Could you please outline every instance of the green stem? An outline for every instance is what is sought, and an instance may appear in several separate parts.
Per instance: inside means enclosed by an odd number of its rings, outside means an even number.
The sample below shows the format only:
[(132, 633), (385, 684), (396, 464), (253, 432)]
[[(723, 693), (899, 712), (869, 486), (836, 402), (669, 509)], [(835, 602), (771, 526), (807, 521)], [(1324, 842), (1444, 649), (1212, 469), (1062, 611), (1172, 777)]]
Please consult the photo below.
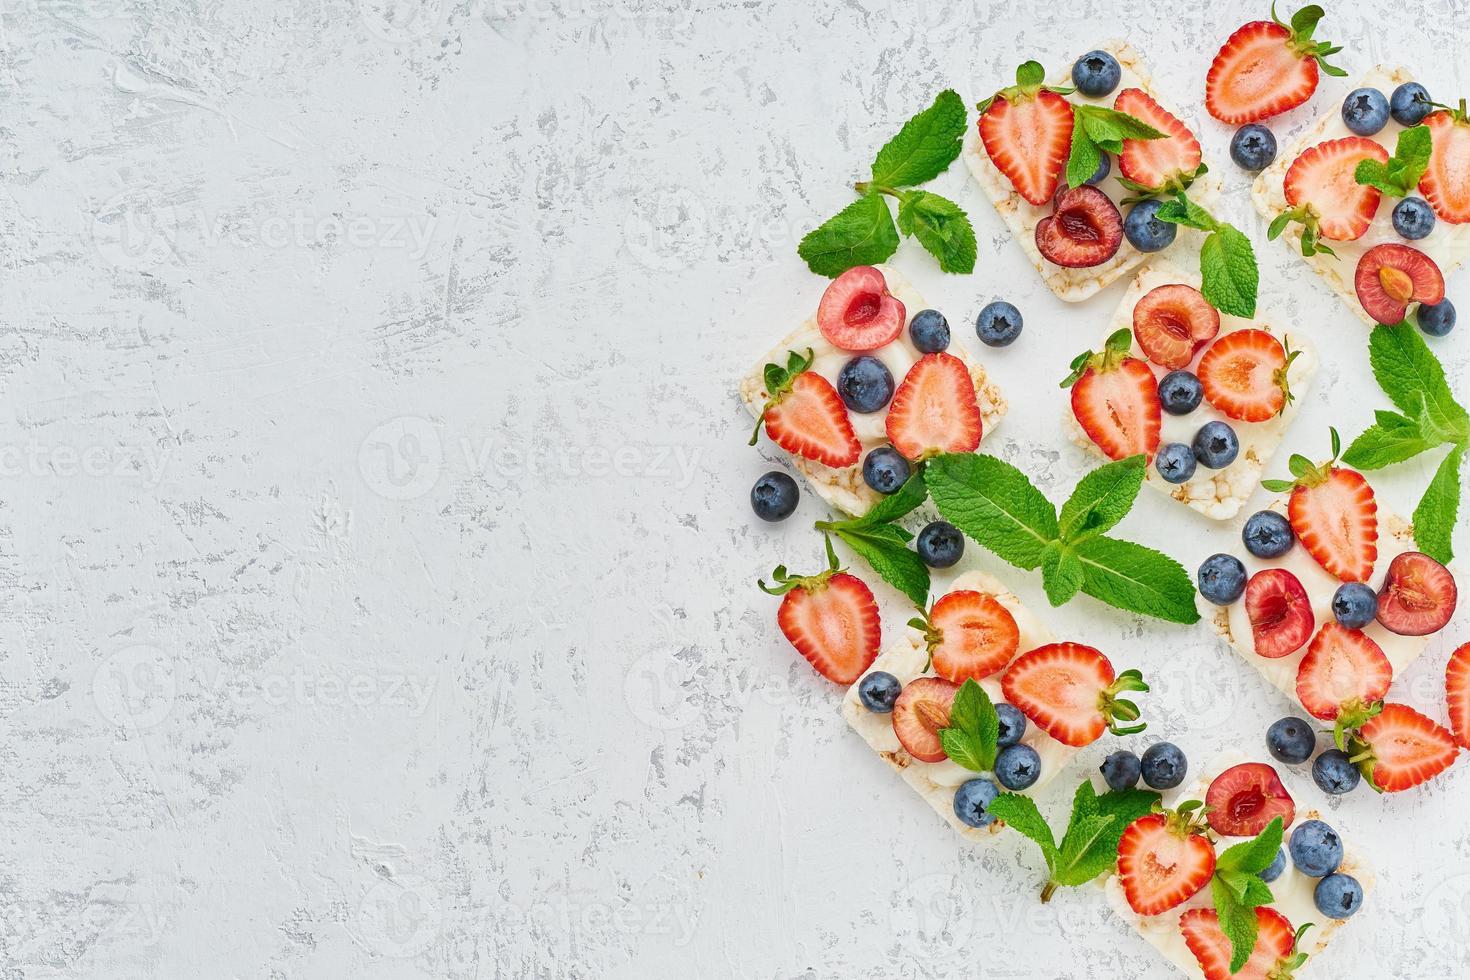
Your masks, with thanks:
[(854, 184), (854, 189), (861, 195), (865, 196), (872, 192), (876, 192), (900, 199), (901, 195), (898, 190), (892, 187), (871, 182), (858, 182)]
[(1049, 902), (1056, 890), (1059, 886), (1057, 882), (1053, 881), (1048, 881), (1041, 892), (1040, 900), (1044, 903)]

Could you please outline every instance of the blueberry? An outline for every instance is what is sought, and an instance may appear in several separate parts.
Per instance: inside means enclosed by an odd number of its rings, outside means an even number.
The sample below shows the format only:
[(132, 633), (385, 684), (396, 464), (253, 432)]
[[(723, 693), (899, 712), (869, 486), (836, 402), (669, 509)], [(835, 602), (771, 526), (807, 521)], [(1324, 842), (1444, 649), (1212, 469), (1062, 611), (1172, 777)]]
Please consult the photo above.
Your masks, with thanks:
[(1273, 757), (1279, 761), (1290, 764), (1299, 764), (1309, 759), (1316, 745), (1315, 733), (1310, 723), (1298, 717), (1287, 716), (1271, 724), (1268, 729), (1266, 739), (1268, 750)]
[(893, 674), (883, 671), (873, 671), (863, 677), (859, 684), (858, 693), (863, 704), (871, 711), (878, 713), (891, 713), (903, 686)]
[(781, 471), (770, 471), (761, 476), (752, 487), (750, 494), (751, 505), (756, 515), (763, 520), (770, 522), (777, 522), (785, 519), (793, 513), (798, 505), (800, 494), (795, 480), (789, 475)]
[(881, 410), (890, 400), (894, 392), (895, 384), (891, 373), (881, 360), (871, 355), (860, 355), (848, 361), (840, 371), (836, 387), (843, 401), (850, 410), (860, 413), (872, 413)]
[(1155, 216), (1163, 202), (1157, 199), (1148, 199), (1138, 203), (1131, 208), (1124, 221), (1124, 233), (1131, 245), (1140, 252), (1150, 253), (1159, 251), (1173, 242), (1177, 234), (1177, 226), (1171, 223), (1158, 220)]
[(1346, 752), (1334, 748), (1323, 752), (1314, 762), (1312, 768), (1312, 777), (1317, 786), (1329, 795), (1343, 795), (1356, 788), (1361, 779), (1361, 773), (1351, 762)]
[(1191, 447), (1181, 443), (1169, 443), (1160, 447), (1155, 456), (1155, 467), (1162, 478), (1172, 484), (1181, 484), (1188, 481), (1194, 475), (1196, 468), (1196, 460)]
[(924, 309), (915, 314), (909, 326), (910, 337), (916, 349), (923, 353), (935, 353), (945, 351), (950, 344), (950, 329), (946, 318), (936, 310)]
[(1152, 788), (1161, 790), (1174, 788), (1181, 784), (1187, 772), (1187, 761), (1183, 752), (1176, 746), (1171, 743), (1161, 742), (1150, 747), (1144, 754), (1141, 760), (1141, 774), (1145, 783)]
[(1276, 856), (1268, 867), (1264, 871), (1260, 872), (1261, 879), (1268, 884), (1275, 881), (1281, 875), (1285, 868), (1286, 862), (1286, 853), (1284, 849), (1279, 848)]
[(1321, 878), (1337, 870), (1343, 858), (1343, 846), (1336, 832), (1322, 820), (1310, 820), (1301, 824), (1292, 831), (1288, 846), (1292, 861), (1301, 872), (1311, 877)]
[(1333, 614), (1339, 625), (1349, 629), (1362, 629), (1375, 618), (1377, 610), (1377, 594), (1371, 587), (1362, 582), (1350, 582), (1339, 586), (1334, 594), (1331, 605)]
[(1242, 533), (1242, 540), (1247, 550), (1253, 555), (1260, 558), (1277, 558), (1289, 551), (1296, 540), (1288, 518), (1274, 511), (1263, 510), (1255, 513), (1246, 521)]
[(1186, 415), (1195, 410), (1201, 402), (1203, 395), (1202, 384), (1196, 375), (1187, 370), (1174, 370), (1165, 375), (1160, 381), (1158, 386), (1159, 396), (1163, 410), (1172, 415)]
[(1388, 100), (1381, 91), (1373, 88), (1359, 88), (1349, 93), (1342, 106), (1341, 113), (1344, 124), (1354, 133), (1361, 136), (1371, 136), (1382, 130), (1389, 120), (1389, 107)]
[(1121, 80), (1121, 66), (1113, 55), (1100, 50), (1093, 50), (1078, 58), (1072, 69), (1072, 81), (1077, 90), (1084, 95), (1094, 98), (1105, 96), (1114, 90)]
[(986, 812), (986, 808), (1000, 793), (994, 782), (985, 778), (974, 778), (960, 785), (954, 794), (954, 813), (962, 822), (971, 827), (982, 828), (994, 822), (995, 817)]
[(1340, 920), (1349, 918), (1362, 906), (1364, 896), (1362, 888), (1357, 879), (1347, 874), (1335, 873), (1321, 879), (1314, 890), (1314, 902), (1319, 911), (1330, 918)]
[(1418, 240), (1427, 237), (1433, 230), (1437, 218), (1431, 206), (1424, 199), (1416, 197), (1405, 197), (1392, 209), (1392, 223), (1395, 231), (1406, 240)]
[(1037, 781), (1041, 773), (1041, 760), (1037, 751), (1029, 745), (1015, 744), (1000, 750), (997, 756), (995, 766), (995, 777), (1000, 784), (1007, 789), (1017, 791), (1028, 788)]
[(870, 488), (881, 494), (892, 494), (900, 488), (910, 475), (910, 464), (897, 450), (889, 446), (881, 446), (870, 451), (863, 460), (863, 479)]
[(1277, 153), (1277, 142), (1271, 130), (1260, 124), (1252, 123), (1239, 128), (1232, 138), (1229, 150), (1232, 160), (1244, 170), (1255, 172), (1263, 170), (1273, 162)]
[(1451, 300), (1445, 299), (1435, 305), (1419, 305), (1416, 316), (1419, 327), (1427, 334), (1434, 336), (1444, 336), (1454, 328), (1456, 320), (1456, 312)]
[(1084, 184), (1095, 186), (1107, 178), (1111, 171), (1111, 160), (1107, 153), (1100, 153), (1100, 157), (1098, 165), (1093, 174), (1084, 181)]
[(1432, 100), (1424, 86), (1417, 82), (1410, 82), (1399, 85), (1392, 93), (1389, 100), (1391, 114), (1395, 121), (1406, 127), (1411, 127), (1421, 122), (1433, 109)]
[(919, 533), (915, 542), (917, 552), (922, 561), (931, 568), (946, 568), (955, 564), (964, 552), (964, 537), (955, 526), (946, 522), (936, 520), (926, 525)]
[(1018, 743), (1025, 733), (1027, 726), (1027, 719), (1018, 709), (1007, 703), (1002, 702), (994, 705), (999, 719), (999, 731), (997, 745), (1003, 748)]
[(1117, 791), (1135, 788), (1141, 774), (1141, 762), (1136, 754), (1127, 750), (1118, 750), (1107, 756), (1100, 767), (1100, 771), (1110, 789)]
[(1232, 555), (1220, 553), (1211, 556), (1202, 563), (1197, 574), (1198, 589), (1205, 599), (1217, 605), (1229, 605), (1239, 599), (1245, 588), (1247, 576), (1243, 563)]
[(997, 300), (984, 307), (977, 318), (976, 325), (977, 334), (982, 343), (992, 347), (1004, 347), (1015, 341), (1020, 334), (1023, 326), (1023, 319), (1018, 309), (1010, 303)]
[(1237, 457), (1239, 450), (1239, 442), (1235, 431), (1225, 422), (1216, 420), (1206, 423), (1196, 434), (1193, 441), (1193, 448), (1197, 460), (1201, 465), (1214, 469), (1221, 469), (1230, 465)]

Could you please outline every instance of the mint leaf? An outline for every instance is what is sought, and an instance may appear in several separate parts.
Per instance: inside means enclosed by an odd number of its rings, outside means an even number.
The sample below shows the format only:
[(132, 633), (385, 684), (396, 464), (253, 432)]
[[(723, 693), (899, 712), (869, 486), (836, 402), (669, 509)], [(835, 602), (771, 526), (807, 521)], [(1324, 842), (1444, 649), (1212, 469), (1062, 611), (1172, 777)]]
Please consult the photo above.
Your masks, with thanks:
[(1155, 805), (1161, 801), (1161, 794), (1150, 790), (1130, 789), (1109, 791), (1097, 797), (1098, 812), (1118, 818), (1117, 835), (1118, 839), (1128, 824), (1152, 811)]
[(1166, 134), (1136, 117), (1118, 110), (1092, 104), (1076, 104), (1074, 111), (1074, 127), (1079, 122), (1094, 142), (1113, 153), (1121, 153), (1123, 140), (1152, 140), (1165, 138)]
[(1005, 824), (1036, 843), (1041, 850), (1049, 872), (1054, 868), (1059, 853), (1051, 831), (1032, 798), (1011, 792), (1004, 792), (988, 805), (987, 811)]
[(1346, 465), (1359, 469), (1372, 470), (1405, 461), (1440, 444), (1440, 438), (1429, 439), (1421, 430), (1420, 424), (1413, 419), (1391, 412), (1381, 410), (1375, 413), (1377, 421), (1357, 437), (1342, 456), (1342, 460)]
[(1043, 556), (1041, 567), (1044, 588), (1050, 603), (1053, 607), (1061, 606), (1075, 596), (1082, 586), (1084, 574), (1081, 562), (1073, 552), (1059, 540), (1050, 544)]
[(1275, 817), (1260, 833), (1250, 840), (1234, 845), (1221, 853), (1217, 861), (1217, 870), (1243, 873), (1254, 877), (1264, 871), (1272, 864), (1282, 845), (1284, 825), (1282, 817)]
[(1246, 906), (1217, 876), (1212, 881), (1212, 894), (1220, 928), (1230, 942), (1232, 949), (1230, 968), (1232, 973), (1239, 971), (1249, 959), (1257, 938), (1258, 926), (1257, 915), (1254, 908)]
[(1100, 535), (1083, 540), (1073, 546), (1084, 567), (1083, 592), (1118, 608), (1181, 624), (1194, 624), (1200, 617), (1194, 602), (1195, 589), (1190, 576), (1178, 562), (1164, 554), (1139, 544)]
[(925, 470), (925, 480), (938, 512), (968, 536), (1010, 564), (1029, 570), (1040, 566), (1047, 545), (1059, 535), (1054, 507), (1019, 469), (993, 456), (961, 453), (941, 455), (929, 461)]
[(893, 187), (907, 187), (927, 182), (942, 173), (959, 156), (967, 118), (965, 103), (955, 91), (947, 89), (938, 94), (931, 106), (915, 115), (904, 124), (899, 133), (880, 149), (871, 167), (872, 182)]
[(974, 679), (967, 679), (956, 694), (950, 710), (950, 726), (937, 732), (948, 757), (965, 768), (980, 772), (994, 770), (999, 732), (998, 715), (986, 691)]
[(1208, 232), (1214, 232), (1219, 224), (1210, 213), (1187, 198), (1186, 194), (1180, 193), (1175, 199), (1163, 202), (1154, 215), (1159, 220)]
[(1250, 240), (1239, 230), (1228, 224), (1221, 223), (1201, 246), (1200, 259), (1202, 278), (1201, 292), (1209, 303), (1222, 313), (1243, 317), (1251, 317), (1255, 315), (1259, 278), (1257, 263)]
[(1404, 322), (1396, 325), (1376, 325), (1370, 334), (1370, 365), (1380, 386), (1398, 408), (1409, 416), (1429, 420), (1438, 431), (1452, 435), (1452, 442), (1470, 440), (1470, 421), (1465, 410), (1455, 400), (1445, 378), (1442, 366), (1414, 328)]
[(1455, 526), (1460, 496), (1459, 470), (1466, 451), (1464, 445), (1456, 445), (1441, 463), (1414, 512), (1412, 517), (1415, 541), (1421, 551), (1443, 564), (1448, 564), (1453, 556), (1452, 532)]
[(1109, 833), (1114, 824), (1114, 817), (1096, 815), (1074, 825), (1069, 830), (1052, 876), (1054, 882), (1059, 885), (1078, 886), (1091, 881), (1110, 868), (1117, 860), (1116, 841), (1110, 850), (1108, 846)]
[(1062, 539), (1070, 542), (1111, 529), (1129, 513), (1143, 482), (1146, 470), (1146, 457), (1138, 454), (1098, 467), (1082, 477), (1060, 510), (1059, 531)]
[(957, 728), (939, 729), (938, 734), (945, 755), (952, 761), (969, 770), (977, 772), (987, 771), (993, 764), (993, 758), (987, 766), (980, 744), (973, 736)]
[[(897, 491), (881, 499), (861, 517), (831, 525), (833, 526), (854, 527), (863, 527), (886, 523), (896, 520), (908, 514), (921, 505), (927, 498), (927, 490), (921, 470), (915, 470)], [(820, 523), (818, 529), (824, 529)]]
[(833, 278), (853, 267), (881, 263), (893, 255), (899, 245), (899, 237), (887, 205), (879, 194), (873, 193), (859, 198), (822, 225), (804, 237), (798, 247), (798, 252), (814, 273)]
[(1358, 184), (1372, 186), (1393, 197), (1404, 197), (1414, 191), (1428, 166), (1432, 151), (1432, 139), (1428, 126), (1418, 125), (1401, 131), (1397, 139), (1394, 155), (1385, 162), (1368, 159), (1361, 160), (1356, 167), (1354, 177)]
[(915, 605), (922, 608), (927, 602), (930, 583), (928, 569), (916, 553), (908, 548), (906, 533), (891, 523), (857, 528), (834, 525), (823, 530), (830, 530), (856, 554), (869, 564), (879, 576), (910, 599)]
[(898, 228), (903, 234), (915, 237), (926, 250), (936, 257), (942, 270), (946, 272), (967, 274), (973, 271), (977, 255), (976, 237), (968, 217), (960, 207), (942, 196), (926, 191), (911, 191), (901, 195), (898, 213)]
[(1083, 127), (1080, 118), (1082, 106), (1074, 106), (1074, 122), (1065, 176), (1068, 187), (1081, 187), (1096, 171), (1101, 164), (1102, 152)]

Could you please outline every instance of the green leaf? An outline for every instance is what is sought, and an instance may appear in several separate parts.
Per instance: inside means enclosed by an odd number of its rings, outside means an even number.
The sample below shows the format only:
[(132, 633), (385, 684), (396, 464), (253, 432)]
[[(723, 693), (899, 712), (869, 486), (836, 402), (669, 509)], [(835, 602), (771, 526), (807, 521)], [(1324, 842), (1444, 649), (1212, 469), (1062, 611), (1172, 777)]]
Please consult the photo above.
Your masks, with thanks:
[(1342, 457), (1344, 464), (1358, 469), (1372, 470), (1408, 460), (1440, 444), (1441, 440), (1427, 438), (1415, 420), (1392, 412), (1380, 411), (1376, 413), (1378, 422), (1361, 433), (1350, 445)]
[(1029, 797), (1015, 793), (1006, 792), (1001, 794), (987, 806), (987, 811), (1005, 824), (1036, 843), (1041, 850), (1049, 871), (1053, 870), (1059, 853), (1051, 830), (1041, 815), (1034, 800)]
[(952, 727), (938, 730), (938, 734), (943, 750), (948, 758), (966, 769), (977, 772), (988, 771), (994, 764), (993, 757), (987, 766), (979, 740), (969, 733)]
[(1130, 457), (1103, 465), (1087, 473), (1078, 483), (1060, 511), (1059, 531), (1062, 539), (1069, 542), (1108, 530), (1120, 522), (1130, 511), (1141, 487), (1146, 473), (1146, 457), (1140, 453)]
[(1432, 139), (1428, 126), (1418, 125), (1401, 131), (1397, 139), (1394, 155), (1384, 162), (1368, 159), (1360, 161), (1355, 170), (1355, 181), (1359, 184), (1372, 186), (1391, 196), (1403, 197), (1413, 192), (1427, 169), (1432, 151)]
[(1065, 177), (1067, 185), (1074, 188), (1082, 186), (1099, 167), (1102, 157), (1102, 152), (1080, 123), (1081, 106), (1074, 106), (1074, 123)]
[(942, 455), (931, 460), (926, 466), (925, 479), (938, 512), (964, 533), (1012, 565), (1028, 570), (1039, 567), (1047, 544), (1057, 538), (1057, 519), (1053, 506), (1019, 469), (993, 456), (962, 453)]
[(1465, 454), (1465, 446), (1457, 445), (1442, 461), (1412, 516), (1415, 540), (1421, 551), (1443, 564), (1448, 564), (1453, 556), (1453, 532), (1456, 522), (1460, 493), (1459, 470)]
[(1283, 833), (1283, 819), (1277, 816), (1258, 834), (1250, 840), (1234, 845), (1223, 852), (1217, 860), (1217, 869), (1249, 875), (1257, 875), (1267, 869), (1275, 859), (1282, 845)]
[(1185, 226), (1208, 232), (1215, 231), (1219, 224), (1209, 212), (1192, 201), (1185, 194), (1181, 193), (1174, 199), (1161, 204), (1155, 215), (1158, 220)]
[(1099, 535), (1079, 542), (1073, 546), (1084, 566), (1083, 592), (1116, 607), (1176, 623), (1193, 624), (1200, 618), (1194, 601), (1195, 589), (1190, 576), (1178, 562), (1164, 554), (1139, 544)]
[(927, 602), (930, 582), (928, 569), (918, 555), (907, 547), (907, 539), (895, 525), (882, 524), (860, 528), (832, 527), (833, 532), (856, 554), (869, 564), (878, 575), (909, 598), (918, 607), (924, 607)]
[(863, 527), (887, 523), (903, 517), (921, 505), (927, 498), (927, 488), (921, 471), (915, 470), (897, 491), (881, 499), (861, 517), (835, 524), (832, 526), (853, 527)]
[(1445, 378), (1441, 364), (1413, 327), (1406, 322), (1390, 326), (1381, 324), (1374, 327), (1370, 336), (1370, 364), (1380, 386), (1397, 407), (1409, 416), (1428, 421), (1439, 431), (1450, 435), (1452, 441), (1460, 442), (1470, 439), (1470, 418), (1454, 398)]
[(1258, 927), (1257, 916), (1254, 909), (1242, 903), (1218, 877), (1212, 878), (1212, 894), (1220, 928), (1232, 945), (1231, 973), (1238, 972), (1248, 960), (1256, 942)]
[(967, 118), (964, 102), (955, 91), (947, 89), (937, 95), (932, 105), (909, 119), (897, 134), (878, 153), (871, 168), (872, 182), (893, 187), (907, 187), (927, 182), (942, 173), (959, 156)]
[[(999, 720), (998, 715), (987, 693), (976, 681), (968, 678), (957, 693), (951, 706), (950, 727), (941, 729), (939, 733), (947, 755), (955, 762), (974, 771), (990, 771), (994, 768), (999, 732)], [(948, 750), (952, 741), (963, 757), (958, 756)]]
[(1117, 859), (1116, 841), (1109, 847), (1110, 832), (1114, 825), (1115, 818), (1104, 815), (1095, 815), (1070, 827), (1053, 872), (1053, 880), (1060, 885), (1077, 886), (1091, 881), (1113, 866)]
[(1222, 223), (1202, 244), (1200, 255), (1202, 278), (1201, 291), (1207, 301), (1222, 313), (1243, 317), (1255, 316), (1259, 278), (1256, 258), (1249, 238), (1231, 225)]
[(977, 255), (976, 237), (968, 217), (959, 206), (939, 195), (926, 191), (912, 191), (902, 194), (898, 212), (898, 227), (903, 234), (915, 236), (922, 246), (937, 259), (942, 270), (948, 273), (968, 274), (973, 271)]
[(1119, 818), (1117, 831), (1119, 838), (1128, 824), (1152, 811), (1155, 805), (1161, 801), (1161, 794), (1150, 790), (1130, 789), (1108, 791), (1097, 797), (1098, 812)]
[(1060, 541), (1050, 543), (1043, 557), (1041, 567), (1044, 588), (1050, 603), (1053, 607), (1059, 607), (1075, 596), (1082, 586), (1084, 574), (1081, 562), (1069, 548)]
[(1074, 111), (1074, 125), (1080, 123), (1094, 142), (1114, 153), (1121, 152), (1123, 140), (1152, 140), (1165, 138), (1166, 134), (1138, 118), (1118, 110), (1092, 104), (1077, 104)]
[(798, 246), (798, 252), (815, 274), (834, 278), (851, 267), (881, 263), (893, 255), (899, 245), (899, 237), (887, 205), (879, 194), (873, 193), (857, 199), (818, 228), (806, 235)]
[(1034, 60), (1028, 60), (1018, 67), (1016, 75), (1017, 85), (1024, 87), (1041, 86), (1045, 80), (1045, 69), (1040, 63)]

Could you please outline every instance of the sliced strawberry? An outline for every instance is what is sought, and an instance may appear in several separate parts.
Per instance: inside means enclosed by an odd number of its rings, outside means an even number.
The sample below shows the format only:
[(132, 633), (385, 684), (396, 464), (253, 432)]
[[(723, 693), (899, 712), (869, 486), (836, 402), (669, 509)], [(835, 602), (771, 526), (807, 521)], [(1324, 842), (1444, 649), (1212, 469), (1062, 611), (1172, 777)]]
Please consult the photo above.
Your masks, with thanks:
[(1195, 908), (1187, 910), (1180, 916), (1180, 929), (1186, 944), (1198, 962), (1205, 980), (1287, 980), (1298, 963), (1293, 953), (1295, 946), (1295, 931), (1289, 920), (1269, 905), (1255, 908), (1257, 927), (1255, 944), (1249, 958), (1239, 971), (1230, 971), (1234, 950), (1233, 945), (1219, 925), (1218, 912), (1212, 908)]
[(1430, 305), (1437, 304), (1444, 299), (1445, 286), (1442, 272), (1429, 256), (1415, 248), (1397, 243), (1384, 243), (1371, 248), (1360, 257), (1355, 274), (1355, 292), (1364, 309), (1376, 322), (1393, 325), (1403, 321), (1409, 304), (1414, 302)]
[(1328, 721), (1336, 720), (1343, 711), (1350, 713), (1365, 710), (1385, 696), (1393, 678), (1392, 665), (1379, 645), (1362, 631), (1346, 629), (1335, 622), (1326, 622), (1313, 639), (1298, 668), (1296, 692), (1305, 709), (1316, 718)]
[(915, 759), (930, 763), (943, 761), (946, 757), (937, 731), (949, 725), (950, 707), (959, 689), (958, 685), (938, 677), (920, 676), (905, 685), (896, 701), (892, 714), (893, 727), (902, 746)]
[(1458, 745), (1470, 749), (1470, 642), (1457, 647), (1449, 659), (1446, 671), (1446, 694), (1449, 717)]
[(1352, 136), (1322, 142), (1307, 149), (1292, 163), (1285, 177), (1284, 191), (1289, 207), (1275, 218), (1268, 229), (1268, 238), (1275, 239), (1290, 221), (1303, 224), (1302, 251), (1304, 255), (1322, 252), (1333, 256), (1332, 250), (1317, 243), (1322, 239), (1342, 241), (1356, 240), (1368, 230), (1380, 203), (1382, 193), (1375, 187), (1356, 183), (1355, 172), (1360, 162), (1368, 158), (1382, 163), (1388, 160), (1388, 152), (1380, 143), (1365, 137)]
[(1123, 223), (1117, 207), (1105, 193), (1092, 185), (1084, 185), (1064, 191), (1057, 199), (1053, 215), (1043, 218), (1035, 228), (1035, 243), (1044, 258), (1056, 265), (1073, 268), (1090, 267), (1102, 264), (1115, 256), (1121, 245), (1123, 234)]
[(1432, 634), (1443, 628), (1453, 615), (1457, 602), (1457, 587), (1454, 577), (1445, 566), (1426, 554), (1415, 552), (1405, 552), (1395, 557), (1390, 564), (1384, 583), (1378, 594), (1377, 621), (1387, 629), (1399, 635), (1418, 636)]
[(992, 163), (1007, 177), (1018, 194), (1032, 205), (1044, 205), (1055, 193), (1070, 150), (1074, 118), (1071, 104), (1059, 94), (1044, 85), (1044, 69), (1036, 62), (1027, 62), (1017, 70), (1017, 85), (1004, 89), (980, 105), (979, 130), (983, 144)]
[(1431, 134), (1432, 151), (1427, 170), (1421, 178), (1418, 187), (1441, 220), (1451, 223), (1470, 222), (1470, 120), (1467, 116), (1465, 100), (1461, 100), (1457, 110), (1443, 110), (1432, 113), (1424, 120)]
[(1249, 328), (1230, 332), (1218, 338), (1202, 356), (1196, 372), (1202, 384), (1205, 399), (1215, 408), (1231, 418), (1248, 422), (1263, 422), (1279, 415), (1293, 398), (1289, 383), (1289, 368), (1298, 353), (1290, 350), (1266, 330)]
[(928, 616), (926, 638), (935, 674), (958, 684), (971, 677), (977, 681), (995, 673), (1009, 663), (1019, 647), (1019, 630), (1013, 615), (990, 594), (960, 589), (943, 596), (935, 602)]
[(880, 640), (879, 612), (871, 590), (858, 578), (840, 570), (836, 555), (828, 545), (829, 569), (812, 576), (790, 575), (783, 565), (774, 571), (775, 584), (769, 587), (762, 581), (759, 586), (769, 594), (784, 596), (778, 612), (778, 623), (783, 633), (796, 649), (821, 675), (841, 684), (853, 684), (877, 658)]
[(899, 452), (910, 460), (919, 460), (939, 453), (974, 451), (982, 438), (982, 420), (971, 375), (963, 362), (953, 355), (941, 352), (925, 355), (913, 364), (896, 390), (889, 407), (886, 424), (888, 438)]
[(1315, 5), (1299, 10), (1287, 25), (1276, 19), (1246, 23), (1229, 37), (1211, 63), (1206, 82), (1206, 108), (1217, 120), (1235, 126), (1268, 118), (1304, 104), (1318, 87), (1319, 69), (1333, 75), (1346, 74), (1326, 62), (1325, 58), (1341, 49), (1326, 42), (1313, 41), (1312, 34), (1324, 11)]
[(1301, 648), (1312, 634), (1315, 620), (1309, 598), (1299, 579), (1290, 571), (1280, 568), (1267, 568), (1257, 572), (1248, 580), (1245, 595), (1246, 610), (1251, 625), (1254, 648), (1257, 655), (1270, 659), (1278, 659), (1289, 655)]
[(1061, 384), (1071, 388), (1071, 405), (1074, 416), (1089, 437), (1108, 458), (1116, 460), (1141, 453), (1151, 458), (1159, 445), (1162, 422), (1162, 410), (1155, 376), (1145, 362), (1131, 356), (1131, 332), (1125, 328), (1110, 335), (1102, 353), (1085, 352), (1072, 361), (1072, 374)]
[(1119, 158), (1120, 174), (1138, 187), (1152, 191), (1171, 193), (1187, 189), (1199, 173), (1202, 157), (1200, 145), (1196, 137), (1180, 120), (1163, 108), (1142, 89), (1128, 88), (1118, 93), (1114, 106), (1116, 110), (1131, 115), (1164, 134), (1164, 138), (1148, 140), (1124, 140)]
[(1136, 819), (1125, 828), (1118, 845), (1118, 877), (1130, 907), (1140, 915), (1157, 915), (1188, 900), (1208, 884), (1215, 871), (1216, 853), (1208, 838), (1198, 831), (1198, 810), (1185, 813), (1169, 812), (1150, 814)]
[[(1374, 787), (1386, 792), (1397, 792), (1417, 786), (1447, 769), (1456, 759), (1459, 749), (1449, 731), (1414, 709), (1402, 704), (1390, 703), (1384, 705), (1381, 713), (1367, 721), (1358, 732), (1357, 738), (1370, 754), (1360, 765)], [(1352, 752), (1355, 757), (1363, 753)]]
[(789, 452), (837, 468), (854, 465), (860, 456), (861, 446), (850, 421), (846, 408), (830, 382), (809, 369), (814, 356), (809, 348), (804, 356), (791, 351), (786, 367), (767, 363), (764, 375), (768, 399), (750, 440), (750, 445), (756, 445), (762, 423), (773, 441)]
[(1377, 556), (1378, 525), (1376, 499), (1372, 487), (1359, 472), (1334, 465), (1341, 449), (1337, 431), (1332, 429), (1333, 459), (1315, 465), (1297, 454), (1289, 460), (1294, 480), (1289, 485), (1269, 480), (1268, 489), (1292, 488), (1288, 506), (1288, 519), (1297, 538), (1323, 569), (1343, 582), (1365, 582), (1371, 576)]
[(1220, 327), (1220, 314), (1203, 296), (1199, 290), (1184, 284), (1166, 284), (1154, 288), (1140, 298), (1133, 310), (1133, 334), (1148, 359), (1161, 366), (1172, 370), (1186, 367), (1200, 348), (1216, 337)]
[(1250, 762), (1233, 766), (1216, 777), (1209, 786), (1206, 798), (1208, 824), (1220, 834), (1230, 836), (1255, 836), (1265, 829), (1272, 819), (1281, 817), (1285, 828), (1295, 820), (1295, 803), (1272, 766), (1262, 763)]
[(879, 270), (870, 266), (859, 266), (847, 270), (831, 282), (823, 293), (817, 312), (818, 327), (824, 338), (840, 349), (851, 351), (869, 351), (883, 347), (898, 337), (906, 322), (905, 306), (889, 292), (884, 276)]
[(1001, 679), (1005, 699), (1058, 741), (1078, 748), (1093, 743), (1106, 729), (1123, 735), (1143, 730), (1143, 726), (1119, 727), (1118, 721), (1134, 721), (1140, 716), (1136, 704), (1116, 697), (1123, 691), (1148, 691), (1139, 671), (1130, 669), (1117, 676), (1109, 660), (1093, 647), (1063, 641), (1038, 647), (1015, 659)]

